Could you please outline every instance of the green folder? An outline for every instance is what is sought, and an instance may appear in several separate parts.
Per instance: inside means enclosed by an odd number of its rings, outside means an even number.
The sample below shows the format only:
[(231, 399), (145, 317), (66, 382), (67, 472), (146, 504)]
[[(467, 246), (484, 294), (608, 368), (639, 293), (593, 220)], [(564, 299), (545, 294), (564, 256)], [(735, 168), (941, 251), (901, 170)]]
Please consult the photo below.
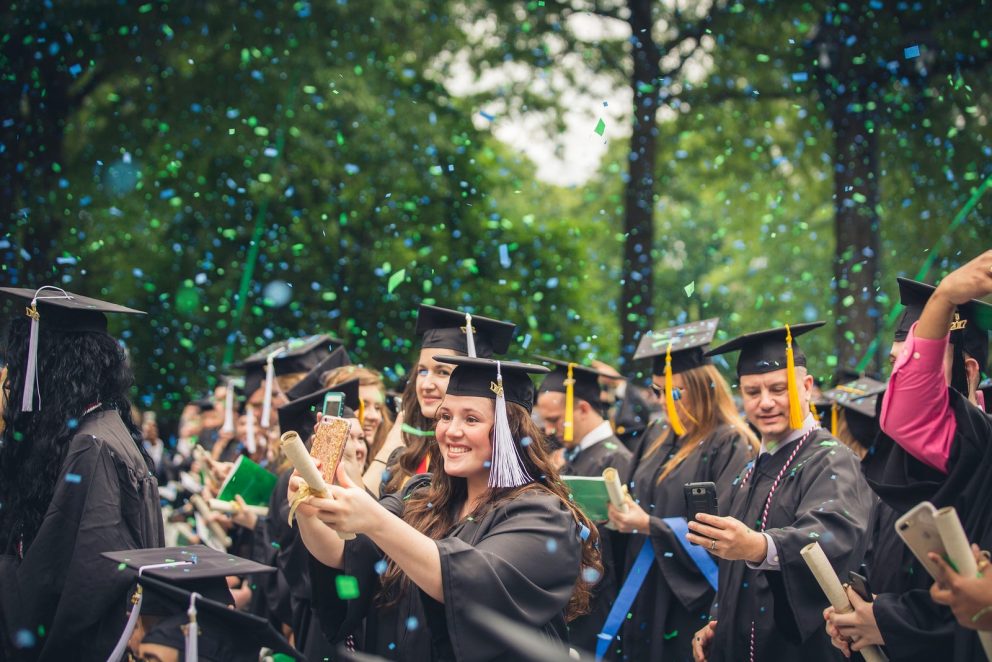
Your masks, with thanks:
[(242, 455), (236, 461), (234, 467), (221, 487), (217, 498), (224, 501), (234, 501), (236, 495), (240, 495), (247, 505), (268, 506), (273, 491), (278, 480), (277, 476), (271, 473), (247, 457)]
[(573, 500), (589, 518), (595, 522), (601, 522), (608, 520), (608, 508), (609, 498), (604, 479), (600, 477), (570, 476), (561, 476), (570, 491)]

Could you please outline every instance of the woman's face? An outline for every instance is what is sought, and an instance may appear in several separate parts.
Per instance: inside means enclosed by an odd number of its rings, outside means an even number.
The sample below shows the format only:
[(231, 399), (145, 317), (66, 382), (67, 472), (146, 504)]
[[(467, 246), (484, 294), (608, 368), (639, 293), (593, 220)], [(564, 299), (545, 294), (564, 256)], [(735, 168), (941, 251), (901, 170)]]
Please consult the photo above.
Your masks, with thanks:
[(383, 397), (379, 388), (374, 385), (361, 385), (359, 388), (359, 396), (363, 403), (364, 409), (364, 420), (363, 424), (366, 440), (369, 441), (375, 438), (375, 435), (383, 420), (383, 418), (380, 407), (383, 401)]
[(445, 350), (434, 348), (425, 348), (421, 350), (416, 369), (416, 395), (423, 415), (428, 418), (435, 418), (437, 410), (445, 395), (449, 378), (454, 366), (436, 361), (431, 357), (445, 352)]
[(488, 477), (492, 453), (491, 435), (494, 422), (494, 401), (484, 397), (462, 396), (447, 396), (438, 410), (435, 433), (444, 462), (444, 471), (449, 475), (463, 478)]
[(348, 444), (349, 450), (354, 450), (357, 461), (360, 466), (364, 466), (368, 451), (365, 433), (362, 426), (359, 424), (357, 419), (352, 419), (349, 431)]

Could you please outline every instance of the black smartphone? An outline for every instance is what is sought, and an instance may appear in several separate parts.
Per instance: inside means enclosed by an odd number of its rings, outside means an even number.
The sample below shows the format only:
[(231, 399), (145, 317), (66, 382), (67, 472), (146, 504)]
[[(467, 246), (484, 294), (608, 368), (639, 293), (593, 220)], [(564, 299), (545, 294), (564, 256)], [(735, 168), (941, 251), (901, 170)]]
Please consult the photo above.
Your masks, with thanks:
[(324, 416), (340, 417), (343, 411), (345, 395), (343, 392), (331, 391), (325, 394), (322, 412)]
[(698, 513), (705, 513), (718, 516), (718, 508), (716, 488), (714, 482), (695, 482), (693, 483), (687, 483), (684, 487), (687, 515), (687, 521), (695, 520)]
[[(867, 602), (872, 602), (873, 600), (871, 589), (866, 576), (854, 571), (849, 571), (848, 577), (850, 586), (861, 598)], [(864, 571), (864, 565), (861, 570)]]

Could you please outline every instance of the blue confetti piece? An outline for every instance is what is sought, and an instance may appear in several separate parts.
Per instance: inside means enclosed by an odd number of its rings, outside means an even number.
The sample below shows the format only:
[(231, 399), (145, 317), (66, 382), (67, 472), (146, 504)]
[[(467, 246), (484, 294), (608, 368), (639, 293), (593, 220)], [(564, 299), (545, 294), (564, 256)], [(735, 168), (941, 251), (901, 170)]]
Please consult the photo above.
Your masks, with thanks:
[(69, 72), (73, 77), (77, 77), (82, 71), (82, 67), (78, 63), (73, 65), (69, 68)]
[(556, 539), (548, 539), (546, 542), (546, 548), (549, 553), (556, 553), (558, 545)]
[(907, 59), (912, 59), (920, 56), (920, 48), (917, 44), (904, 49), (904, 57)]
[(381, 575), (385, 573), (389, 564), (383, 559), (381, 559), (375, 563), (374, 568), (377, 574)]
[(480, 111), (480, 115), (487, 120), (491, 122), (496, 118), (492, 115), (484, 111)]
[(506, 244), (499, 244), (499, 257), (500, 263), (503, 268), (510, 268), (512, 264), (510, 260), (508, 248)]
[(35, 635), (29, 630), (25, 629), (20, 629), (15, 636), (15, 646), (20, 649), (25, 649), (34, 647), (36, 643)]
[(65, 481), (69, 483), (73, 483), (77, 484), (81, 483), (82, 477), (81, 475), (73, 473), (67, 473), (65, 476)]
[(412, 631), (416, 630), (419, 625), (419, 621), (415, 616), (411, 616), (407, 618), (405, 623), (407, 630)]
[(530, 334), (526, 334), (523, 341), (521, 345), (523, 349), (527, 349), (529, 345), (531, 342), (532, 338)]
[(598, 582), (602, 575), (599, 571), (594, 568), (587, 567), (582, 570), (582, 577), (585, 582), (590, 584), (594, 584)]
[(803, 82), (808, 81), (808, 72), (796, 72), (792, 74), (792, 80), (796, 82)]
[(532, 439), (528, 436), (525, 436), (522, 440), (521, 438), (520, 444), (522, 447), (526, 447), (530, 445), (532, 443)]
[(590, 529), (586, 525), (582, 525), (580, 532), (580, 537), (582, 541), (586, 541), (590, 535)]

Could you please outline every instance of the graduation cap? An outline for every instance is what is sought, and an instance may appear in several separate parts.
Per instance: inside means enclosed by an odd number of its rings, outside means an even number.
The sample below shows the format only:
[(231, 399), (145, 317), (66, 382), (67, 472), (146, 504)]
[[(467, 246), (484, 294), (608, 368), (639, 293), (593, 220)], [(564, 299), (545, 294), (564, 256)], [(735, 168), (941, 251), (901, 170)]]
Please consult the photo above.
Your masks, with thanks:
[[(989, 331), (992, 327), (992, 305), (979, 300), (972, 300), (958, 306), (949, 329), (950, 341), (977, 361), (982, 373), (986, 373), (988, 360)], [(935, 290), (935, 286), (905, 278), (898, 277), (900, 301), (906, 308), (899, 320), (894, 335), (894, 341), (905, 341), (912, 326), (919, 319), (928, 300)]]
[(334, 347), (344, 345), (342, 340), (326, 334), (319, 334), (300, 338), (281, 341), (272, 344), (246, 358), (240, 365), (246, 372), (246, 390), (249, 396), (263, 384), (265, 389), (260, 423), (264, 428), (270, 425), (271, 405), (275, 377), (288, 374), (307, 373), (330, 355)]
[(649, 331), (641, 337), (638, 347), (633, 357), (634, 360), (653, 358), (652, 375), (664, 375), (665, 385), (664, 397), (669, 424), (676, 435), (684, 435), (686, 431), (676, 407), (672, 376), (711, 363), (704, 349), (713, 340), (720, 318), (711, 318), (657, 331)]
[(425, 304), (420, 304), (415, 332), (423, 337), (420, 347), (427, 348), (445, 349), (463, 353), (470, 357), (488, 357), (494, 354), (502, 354), (506, 352), (514, 336), (516, 325), (512, 323)]
[[(107, 328), (106, 314), (111, 313), (145, 315), (145, 312), (97, 299), (75, 294), (54, 286), (44, 286), (36, 290), (25, 288), (1, 287), (0, 291), (12, 300), (28, 303), (25, 313), (31, 320), (28, 353), (21, 407), (22, 412), (34, 412), (35, 389), (37, 382), (37, 359), (39, 326), (43, 318), (46, 328), (80, 332), (105, 332)], [(40, 396), (37, 411), (41, 409)]]
[[(137, 588), (127, 626), (110, 659), (120, 659), (137, 623), (146, 592), (155, 604), (156, 615), (165, 616), (145, 634), (142, 643), (158, 644), (185, 653), (180, 659), (216, 662), (237, 659), (256, 659), (259, 648), (266, 647), (303, 659), (281, 634), (275, 631), (267, 620), (232, 608), (225, 578), (231, 575), (253, 575), (274, 572), (275, 568), (211, 549), (202, 545), (195, 546), (107, 552), (102, 555), (135, 572)], [(224, 595), (217, 595), (221, 588)]]
[(598, 408), (600, 392), (598, 377), (608, 377), (616, 379), (615, 375), (599, 371), (579, 364), (537, 355), (536, 359), (554, 365), (552, 371), (545, 376), (537, 392), (555, 392), (565, 394), (565, 405), (563, 441), (571, 443), (574, 439), (574, 399), (578, 398)]
[(825, 324), (822, 320), (817, 322), (796, 324), (741, 335), (705, 353), (709, 357), (734, 351), (740, 350), (737, 366), (737, 376), (761, 374), (787, 369), (788, 390), (790, 409), (790, 426), (796, 430), (802, 427), (804, 416), (800, 405), (794, 367), (799, 366), (806, 366), (806, 357), (794, 339)]
[(332, 392), (344, 392), (344, 408), (342, 416), (346, 418), (363, 418), (363, 404), (359, 396), (359, 378), (354, 378), (345, 382), (305, 395), (282, 406), (277, 409), (280, 430), (284, 433), (291, 430), (297, 432), (305, 442), (312, 434), (314, 425), (317, 421), (316, 415), (322, 408), (326, 394)]
[(872, 424), (876, 416), (878, 399), (886, 390), (887, 384), (868, 377), (862, 377), (839, 385), (831, 389), (823, 392), (823, 397), (831, 403), (831, 433), (836, 436), (838, 427), (838, 414), (841, 407), (844, 411), (853, 435), (860, 441), (866, 440), (866, 445), (871, 443), (872, 434), (858, 434), (861, 430)]
[(455, 366), (449, 378), (446, 395), (481, 397), (495, 400), (495, 420), (493, 428), (493, 451), (488, 486), (502, 488), (519, 486), (533, 481), (522, 462), (517, 445), (520, 440), (514, 440), (509, 425), (506, 409), (506, 401), (518, 404), (530, 412), (533, 407), (535, 390), (530, 374), (547, 374), (550, 370), (543, 366), (512, 361), (499, 361), (491, 359), (443, 355), (432, 357), (437, 361)]
[(291, 401), (322, 389), (324, 376), (330, 371), (343, 366), (351, 365), (351, 361), (345, 346), (334, 348), (331, 354), (311, 370), (307, 374), (303, 379), (286, 392), (286, 397)]

